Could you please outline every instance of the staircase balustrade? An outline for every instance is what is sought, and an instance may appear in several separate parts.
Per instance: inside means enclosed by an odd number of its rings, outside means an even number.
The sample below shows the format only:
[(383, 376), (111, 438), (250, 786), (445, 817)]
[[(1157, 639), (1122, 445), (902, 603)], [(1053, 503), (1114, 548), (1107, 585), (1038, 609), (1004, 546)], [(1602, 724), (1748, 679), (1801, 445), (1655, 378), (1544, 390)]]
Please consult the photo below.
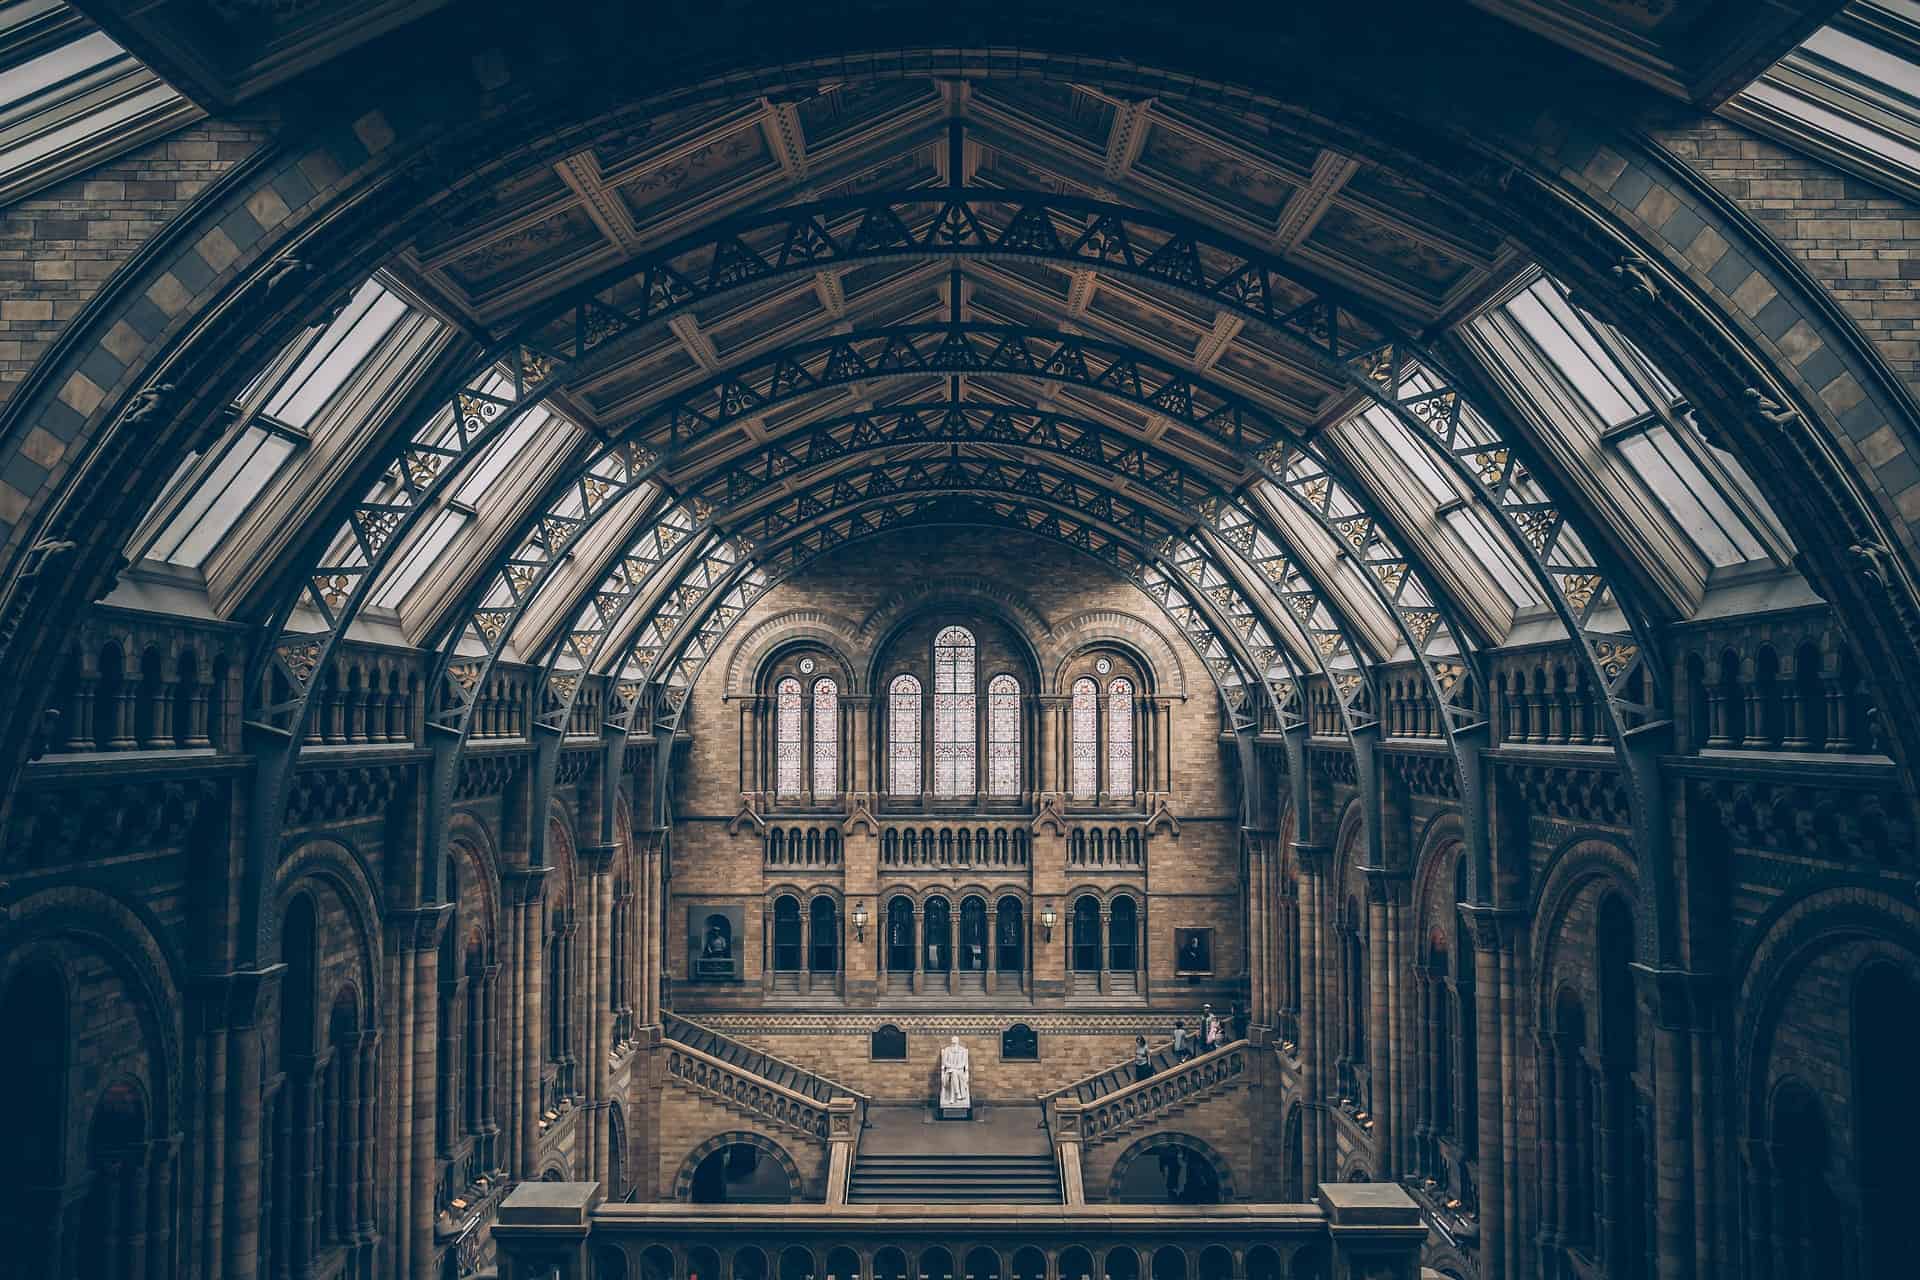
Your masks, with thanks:
[(668, 1045), (668, 1079), (772, 1125), (823, 1141), (829, 1137), (828, 1106), (686, 1045), (675, 1042)]
[[(1241, 1039), (1127, 1087), (1084, 1103), (1074, 1101), (1079, 1110), (1079, 1142), (1087, 1149), (1166, 1118), (1173, 1111), (1240, 1085), (1246, 1072), (1248, 1042)], [(1055, 1115), (1070, 1098), (1055, 1097), (1050, 1111)]]

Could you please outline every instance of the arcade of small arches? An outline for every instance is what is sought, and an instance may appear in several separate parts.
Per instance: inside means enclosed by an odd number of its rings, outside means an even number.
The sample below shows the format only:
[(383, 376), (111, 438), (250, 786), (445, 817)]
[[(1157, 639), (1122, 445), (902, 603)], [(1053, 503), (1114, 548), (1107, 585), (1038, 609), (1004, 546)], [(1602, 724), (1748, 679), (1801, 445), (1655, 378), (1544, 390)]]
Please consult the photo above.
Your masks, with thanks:
[[(1920, 756), (1920, 428), (1912, 322), (1920, 38), (1895, 0), (1782, 0), (1767, 6), (1379, 2), (1364, 58), (1341, 5), (1225, 15), (876, 5), (855, 31), (833, 4), (746, 1), (666, 29), (649, 10), (594, 3), (532, 23), (495, 1), (189, 5), (1, 5), (0, 184), (0, 1026), (16, 1156), (0, 1166), (0, 1279), (1259, 1280), (1433, 1271), (1456, 1280), (1867, 1280), (1904, 1263), (1920, 988), (1915, 762)], [(964, 1105), (939, 1104), (954, 1048), (970, 1061)]]

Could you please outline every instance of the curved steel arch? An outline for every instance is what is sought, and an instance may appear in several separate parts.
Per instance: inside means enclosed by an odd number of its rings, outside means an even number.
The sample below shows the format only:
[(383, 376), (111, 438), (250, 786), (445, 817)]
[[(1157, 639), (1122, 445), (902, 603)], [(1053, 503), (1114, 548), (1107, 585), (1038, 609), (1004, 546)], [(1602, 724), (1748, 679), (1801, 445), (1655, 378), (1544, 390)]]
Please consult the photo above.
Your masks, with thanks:
[[(554, 486), (559, 496), (526, 522), (504, 564), (469, 594), (448, 633), (430, 688), (457, 724), (470, 708), (471, 679), (448, 682), (459, 644), (476, 638), (490, 656), (497, 654), (528, 601), (583, 530), (611, 507), (614, 500), (729, 424), (823, 389), (850, 383), (963, 373), (1037, 378), (1073, 384), (1129, 402), (1212, 433), (1278, 486), (1374, 575), (1406, 575), (1414, 564), (1388, 533), (1390, 517), (1370, 512), (1329, 459), (1289, 438), (1286, 425), (1260, 407), (1133, 349), (1043, 330), (955, 323), (866, 330), (796, 345), (719, 375), (642, 415), (615, 441), (592, 453), (578, 478), (568, 476)], [(1469, 688), (1484, 682), (1462, 628), (1437, 626), (1448, 606), (1438, 599), (1425, 606), (1415, 631), (1430, 638), (1417, 652), (1430, 652), (1436, 635), (1456, 646), (1462, 667), (1451, 688), (1441, 681), (1441, 706), (1454, 716)], [(1344, 703), (1360, 691), (1359, 682), (1335, 682)]]
[[(1336, 608), (1319, 600), (1325, 590), (1297, 556), (1284, 551), (1286, 538), (1276, 525), (1190, 464), (1107, 423), (1054, 410), (944, 401), (894, 405), (813, 423), (772, 441), (750, 456), (730, 458), (682, 480), (689, 492), (716, 506), (739, 508), (775, 484), (859, 453), (918, 445), (982, 444), (1012, 451), (1063, 457), (1152, 489), (1165, 503), (1184, 510), (1205, 526), (1288, 606), (1288, 617), (1309, 640), (1299, 658), (1324, 669), (1344, 661), (1370, 681), (1369, 650), (1353, 640), (1350, 623)], [(1277, 637), (1283, 635), (1269, 611), (1261, 609), (1262, 620)]]
[[(1127, 348), (1042, 331), (955, 323), (860, 332), (792, 347), (742, 371), (730, 371), (644, 415), (618, 440), (592, 455), (580, 472), (555, 484), (560, 496), (529, 522), (532, 529), (493, 574), (469, 594), (442, 647), (428, 690), (436, 756), (433, 814), (445, 809), (475, 698), (525, 609), (581, 534), (629, 491), (671, 465), (684, 451), (739, 417), (845, 382), (968, 371), (1051, 378), (1126, 399), (1207, 429), (1226, 422), (1227, 443), (1250, 467), (1264, 471), (1320, 523), (1344, 557), (1358, 552), (1365, 581), (1392, 576), (1400, 591), (1381, 598), (1391, 616), (1414, 612), (1417, 620), (1401, 627), (1426, 670), (1444, 720), (1463, 712), (1468, 691), (1485, 681), (1446, 602), (1434, 597), (1410, 612), (1405, 594), (1418, 580), (1412, 559), (1398, 551), (1382, 528), (1386, 517), (1369, 515), (1320, 455), (1285, 443), (1285, 426), (1261, 408)], [(1291, 599), (1302, 626), (1318, 626), (1316, 663), (1325, 671), (1350, 735), (1360, 722), (1357, 699), (1375, 700), (1366, 668), (1337, 673), (1327, 669), (1327, 659), (1359, 653), (1340, 627), (1319, 625), (1320, 599), (1295, 590)], [(1210, 603), (1228, 611), (1227, 635), (1246, 635), (1259, 618), (1231, 577), (1188, 545), (1173, 551)], [(1267, 683), (1263, 667), (1279, 649), (1277, 633), (1254, 667), (1278, 719), (1286, 722), (1285, 703)], [(1227, 534), (1233, 541), (1262, 522), (1256, 510), (1242, 506)], [(651, 423), (665, 423), (665, 450), (633, 441)], [(479, 660), (462, 659), (458, 649), (471, 636), (483, 646)], [(1436, 664), (1435, 654), (1451, 644), (1462, 662)], [(1298, 670), (1289, 662), (1289, 688), (1304, 693)], [(1206, 508), (1211, 517), (1229, 509), (1218, 502)]]
[[(823, 483), (752, 515), (748, 534), (719, 535), (737, 550), (776, 536), (851, 496), (865, 499), (908, 490), (971, 489), (1028, 497), (1043, 496), (1132, 535), (1144, 545), (1157, 545), (1180, 558), (1178, 565), (1211, 563), (1185, 540), (1190, 530), (1168, 522), (1134, 499), (1116, 498), (1101, 485), (1068, 473), (987, 459), (895, 460), (827, 478)], [(564, 728), (581, 687), (579, 673), (589, 669), (602, 641), (666, 559), (656, 554), (624, 555), (611, 576), (581, 606), (572, 626), (557, 636), (544, 663), (539, 721), (549, 732)], [(1263, 673), (1282, 643), (1273, 616), (1246, 603), (1236, 584), (1212, 601), (1218, 607), (1236, 609), (1231, 630), (1251, 644), (1254, 667)], [(675, 542), (711, 527), (722, 527), (740, 507), (725, 508), (695, 499), (674, 505), (681, 520)], [(578, 670), (558, 672), (561, 653), (571, 652)], [(658, 540), (651, 528), (640, 539), (650, 549)], [(1189, 503), (1183, 510), (1196, 523), (1204, 517)], [(485, 674), (464, 676), (462, 685), (477, 685)], [(1223, 492), (1208, 484), (1205, 490), (1218, 502)], [(1297, 680), (1297, 667), (1288, 658), (1289, 680)], [(1197, 487), (1205, 482), (1189, 475), (1183, 483)], [(485, 659), (462, 661), (480, 671)], [(878, 452), (894, 446), (876, 444), (869, 447)], [(931, 476), (934, 469), (953, 475)]]
[[(1234, 310), (1323, 372), (1383, 405), (1439, 454), (1522, 548), (1572, 633), (1581, 636), (1613, 708), (1632, 673), (1641, 668), (1658, 705), (1658, 673), (1641, 611), (1607, 581), (1584, 551), (1558, 571), (1576, 581), (1574, 602), (1567, 601), (1546, 563), (1559, 548), (1564, 516), (1520, 463), (1525, 444), (1498, 419), (1472, 409), (1437, 360), (1364, 304), (1278, 258), (1188, 220), (1104, 203), (1042, 193), (953, 189), (878, 194), (741, 215), (692, 234), (566, 293), (483, 357), (474, 376), (450, 379), (443, 399), (461, 430), (452, 449), (433, 431), (404, 440), (389, 466), (398, 490), (349, 508), (335, 543), (346, 553), (316, 567), (277, 612), (253, 671), (277, 668), (291, 686), (291, 697), (262, 709), (290, 721), (295, 742), (302, 735), (308, 685), (356, 610), (366, 583), (418, 515), (424, 496), (489, 441), (531, 395), (590, 375), (630, 353), (637, 332), (701, 301), (778, 277), (879, 259), (1023, 258), (1061, 261), (1141, 278)], [(1634, 643), (1588, 625), (1609, 597), (1625, 612)], [(321, 633), (290, 633), (284, 623), (302, 596), (313, 604), (325, 624)]]

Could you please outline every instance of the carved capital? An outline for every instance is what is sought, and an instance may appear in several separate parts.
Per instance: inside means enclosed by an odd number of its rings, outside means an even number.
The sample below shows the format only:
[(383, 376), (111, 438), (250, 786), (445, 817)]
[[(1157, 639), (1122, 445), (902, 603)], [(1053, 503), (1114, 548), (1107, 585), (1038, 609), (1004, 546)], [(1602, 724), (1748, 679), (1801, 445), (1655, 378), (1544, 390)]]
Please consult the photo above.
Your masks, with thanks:
[(277, 1018), (279, 985), (288, 966), (277, 963), (260, 969), (197, 976), (188, 984), (201, 1010), (203, 1028), (207, 1030), (242, 1030), (267, 1024)]
[(501, 876), (503, 895), (507, 903), (514, 906), (525, 906), (538, 903), (542, 898), (549, 866), (533, 867), (511, 867), (503, 869)]
[(453, 903), (440, 903), (413, 908), (395, 910), (387, 913), (386, 920), (392, 947), (399, 952), (435, 950), (439, 947), (442, 932), (453, 915)]
[(619, 842), (588, 843), (577, 846), (576, 856), (584, 873), (591, 875), (604, 875), (610, 872), (620, 847)]
[(1324, 873), (1331, 859), (1331, 847), (1327, 844), (1297, 840), (1292, 843), (1295, 865), (1302, 876), (1317, 876)]
[(1720, 975), (1672, 968), (1661, 968), (1634, 963), (1632, 969), (1652, 1009), (1656, 1023), (1665, 1029), (1695, 1032), (1712, 1032), (1719, 1028), (1719, 1011), (1726, 984)]
[(1516, 945), (1519, 933), (1524, 924), (1522, 914), (1516, 910), (1471, 904), (1461, 904), (1460, 909), (1472, 929), (1476, 950), (1494, 952), (1511, 949)]

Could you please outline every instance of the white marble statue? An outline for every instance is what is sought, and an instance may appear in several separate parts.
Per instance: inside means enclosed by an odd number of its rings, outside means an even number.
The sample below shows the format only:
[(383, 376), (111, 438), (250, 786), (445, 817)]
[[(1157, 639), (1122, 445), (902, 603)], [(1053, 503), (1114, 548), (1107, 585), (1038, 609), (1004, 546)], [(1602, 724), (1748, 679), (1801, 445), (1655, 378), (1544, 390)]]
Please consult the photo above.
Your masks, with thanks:
[(970, 1107), (970, 1064), (968, 1051), (955, 1035), (941, 1052), (940, 1061), (941, 1076), (940, 1105), (943, 1109), (966, 1109)]

